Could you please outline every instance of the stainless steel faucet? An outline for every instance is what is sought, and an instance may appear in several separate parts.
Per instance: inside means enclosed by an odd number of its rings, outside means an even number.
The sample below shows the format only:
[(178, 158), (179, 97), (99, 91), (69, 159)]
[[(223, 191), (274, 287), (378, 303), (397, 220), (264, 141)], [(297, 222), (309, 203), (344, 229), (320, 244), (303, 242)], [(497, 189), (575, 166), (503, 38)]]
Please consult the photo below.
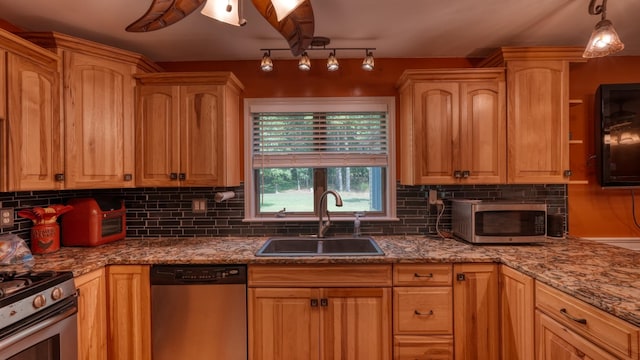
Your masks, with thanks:
[(343, 206), (343, 202), (341, 197), (336, 191), (332, 190), (327, 190), (320, 196), (319, 205), (319, 222), (317, 238), (323, 238), (330, 225), (330, 215), (328, 210), (326, 211), (327, 215), (327, 220), (325, 223), (323, 220), (323, 213), (324, 205), (326, 202), (326, 198), (328, 194), (332, 194), (336, 200), (336, 206), (341, 207)]

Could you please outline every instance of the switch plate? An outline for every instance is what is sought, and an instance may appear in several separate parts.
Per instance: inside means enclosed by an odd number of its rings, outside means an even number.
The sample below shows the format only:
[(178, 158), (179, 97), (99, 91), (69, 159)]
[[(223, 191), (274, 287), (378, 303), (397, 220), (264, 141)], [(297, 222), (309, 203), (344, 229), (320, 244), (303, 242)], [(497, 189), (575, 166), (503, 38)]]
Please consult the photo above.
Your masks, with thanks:
[(0, 228), (14, 227), (14, 209), (12, 208), (1, 208), (0, 211)]
[(192, 202), (192, 212), (195, 214), (206, 214), (207, 210), (207, 201), (204, 197), (199, 199), (193, 199)]

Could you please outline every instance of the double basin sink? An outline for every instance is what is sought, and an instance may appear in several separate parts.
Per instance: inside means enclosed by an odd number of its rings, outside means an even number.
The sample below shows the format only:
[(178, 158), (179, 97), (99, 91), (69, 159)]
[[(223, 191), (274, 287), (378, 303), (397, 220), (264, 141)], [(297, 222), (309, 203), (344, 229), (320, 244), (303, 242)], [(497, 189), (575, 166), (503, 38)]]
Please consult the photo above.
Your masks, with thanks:
[(287, 256), (291, 257), (298, 256), (334, 256), (338, 255), (345, 256), (380, 256), (385, 255), (373, 238), (364, 236), (356, 237), (345, 236), (343, 237), (337, 236), (335, 237), (320, 238), (314, 237), (275, 237), (268, 239), (256, 254), (256, 256)]

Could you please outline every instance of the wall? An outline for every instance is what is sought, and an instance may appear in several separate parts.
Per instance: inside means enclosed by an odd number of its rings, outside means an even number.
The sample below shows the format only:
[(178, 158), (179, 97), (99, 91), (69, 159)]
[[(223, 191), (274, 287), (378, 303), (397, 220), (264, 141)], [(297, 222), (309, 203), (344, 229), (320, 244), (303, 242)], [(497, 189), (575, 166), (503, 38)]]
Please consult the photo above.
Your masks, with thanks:
[[(569, 233), (574, 236), (597, 237), (640, 237), (640, 229), (636, 227), (633, 219), (631, 190), (604, 190), (598, 185), (596, 177), (596, 164), (591, 157), (595, 155), (594, 130), (594, 100), (597, 87), (604, 83), (629, 83), (640, 82), (640, 57), (629, 57), (612, 56), (598, 59), (592, 59), (585, 63), (572, 64), (570, 74), (570, 99), (581, 99), (584, 103), (571, 106), (571, 130), (573, 139), (584, 139), (583, 144), (571, 144), (571, 168), (574, 173), (572, 179), (587, 180), (588, 184), (568, 185), (569, 207)], [(636, 189), (636, 208), (640, 209), (640, 189)], [(640, 210), (636, 210), (636, 216), (640, 221)]]

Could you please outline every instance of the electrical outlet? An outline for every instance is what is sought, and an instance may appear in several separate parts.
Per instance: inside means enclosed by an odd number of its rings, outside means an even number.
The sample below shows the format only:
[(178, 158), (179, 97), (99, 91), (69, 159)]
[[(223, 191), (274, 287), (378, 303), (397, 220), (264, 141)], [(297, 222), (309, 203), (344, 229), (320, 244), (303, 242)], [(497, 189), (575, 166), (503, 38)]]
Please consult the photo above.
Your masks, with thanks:
[(14, 209), (12, 208), (1, 208), (0, 211), (0, 228), (13, 227), (14, 225)]
[(437, 204), (438, 197), (437, 192), (436, 190), (430, 188), (428, 196), (428, 201), (430, 205), (434, 205)]
[(206, 214), (207, 210), (207, 200), (203, 198), (199, 199), (193, 199), (192, 202), (192, 212), (195, 214)]

